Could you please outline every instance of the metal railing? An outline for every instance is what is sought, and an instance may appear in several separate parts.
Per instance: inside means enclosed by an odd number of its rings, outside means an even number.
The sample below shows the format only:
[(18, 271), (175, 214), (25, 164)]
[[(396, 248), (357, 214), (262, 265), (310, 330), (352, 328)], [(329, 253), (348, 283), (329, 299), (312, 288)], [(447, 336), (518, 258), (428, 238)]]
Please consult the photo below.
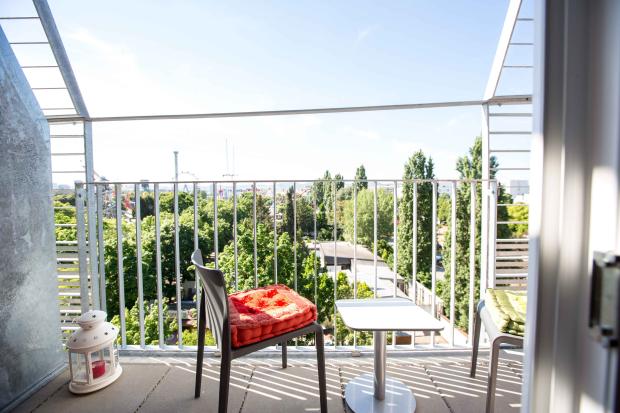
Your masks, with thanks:
[[(338, 265), (345, 261), (338, 253), (344, 233), (343, 223), (348, 219), (343, 204), (352, 202), (352, 234), (346, 234), (353, 251), (349, 270), (354, 298), (358, 298), (361, 253), (372, 254), (372, 274), (365, 279), (374, 297), (407, 295), (447, 324), (440, 341), (433, 334), (427, 344), (417, 343), (413, 334), (410, 345), (397, 345), (395, 332), (392, 339), (393, 349), (467, 347), (471, 342), (471, 325), (476, 297), (475, 282), (479, 279), (481, 296), (495, 278), (495, 257), (498, 184), (493, 180), (469, 180), (382, 179), (378, 180), (302, 180), (115, 182), (76, 183), (75, 187), (81, 303), (82, 311), (92, 308), (106, 310), (108, 298), (117, 294), (121, 348), (127, 350), (194, 350), (195, 346), (183, 344), (183, 331), (192, 329), (184, 326), (182, 293), (184, 288), (181, 262), (190, 257), (181, 257), (180, 216), (182, 211), (192, 211), (191, 243), (193, 250), (200, 247), (202, 226), (212, 228), (212, 251), (201, 251), (210, 265), (219, 269), (222, 254), (229, 256), (232, 248), (233, 265), (227, 267), (231, 290), (238, 291), (241, 273), (239, 265), (239, 196), (251, 201), (250, 215), (252, 244), (251, 265), (253, 272), (242, 277), (253, 277), (254, 288), (261, 285), (259, 267), (265, 267), (265, 260), (273, 260), (273, 284), (292, 276), (291, 288), (298, 290), (300, 248), (313, 247), (312, 286), (307, 294), (319, 308), (326, 304), (319, 301), (317, 282), (321, 276), (333, 279), (333, 307), (328, 310), (334, 338), (331, 348), (340, 350), (363, 349), (355, 332), (352, 345), (337, 342), (339, 329), (345, 328), (337, 323), (335, 302), (338, 298)], [(443, 285), (450, 289), (448, 304), (438, 296), (437, 289), (441, 269), (438, 265), (437, 247), (447, 225), (438, 223), (438, 196), (446, 193), (450, 199), (450, 282)], [(468, 249), (467, 317), (469, 321), (468, 333), (457, 329), (455, 312), (456, 296), (457, 248)], [(287, 231), (279, 212), (287, 213), (286, 202), (292, 203), (292, 232), (293, 272), (286, 275), (278, 264), (279, 232)], [(162, 219), (161, 200), (163, 192), (172, 197), (172, 214), (173, 269), (162, 267)], [(146, 191), (151, 196), (154, 233), (154, 250), (147, 253), (154, 266), (145, 275), (143, 220), (142, 202)], [(402, 217), (411, 218), (411, 277), (404, 284), (401, 278), (410, 272), (399, 274), (399, 260), (404, 260), (398, 241)], [(372, 236), (365, 234), (372, 244), (364, 246), (359, 243), (359, 196), (362, 190), (372, 194)], [(135, 278), (139, 340), (128, 341), (126, 288), (128, 279)], [(431, 220), (430, 268), (420, 268), (418, 249), (424, 230), (417, 224), (420, 219)], [(481, 231), (477, 216), (481, 194), (489, 193), (490, 214), (480, 218), (487, 221), (488, 248), (477, 248), (476, 237)], [(165, 323), (170, 321), (164, 313), (164, 275), (169, 282), (168, 289), (174, 288), (174, 294), (168, 295), (176, 313), (176, 332), (166, 337)], [(145, 305), (147, 300), (157, 307), (157, 344), (146, 340)], [(272, 257), (259, 256), (257, 238), (268, 228), (273, 231)], [(302, 198), (311, 209), (312, 222), (300, 233), (298, 204)], [(418, 209), (421, 187), (431, 194), (431, 217), (422, 217)], [(386, 237), (385, 210), (380, 210), (379, 198), (392, 197), (390, 234)], [(382, 240), (392, 247), (391, 269), (379, 255), (378, 243)], [(230, 241), (222, 250), (219, 244), (221, 226), (231, 227)], [(145, 299), (145, 276), (155, 279), (155, 293)], [(469, 234), (467, 245), (457, 245), (458, 228), (464, 228)], [(325, 232), (317, 232), (320, 214), (333, 239), (325, 240)], [(417, 279), (421, 271), (430, 273), (430, 289)], [(123, 245), (129, 238), (135, 242), (135, 253), (129, 256)], [(457, 207), (468, 213), (464, 224), (457, 226)], [(196, 298), (191, 304), (197, 311), (200, 301), (199, 281), (195, 279)], [(332, 188), (328, 199), (317, 200), (318, 189)], [(92, 209), (85, 202), (89, 190), (97, 201)], [(467, 199), (467, 204), (456, 205), (459, 190)], [(329, 253), (333, 259), (333, 271), (325, 271)], [(193, 202), (180, 211), (179, 197), (184, 192), (183, 202)], [(127, 274), (126, 269), (133, 260), (136, 274)], [(391, 293), (386, 294), (380, 287), (391, 282)], [(220, 213), (218, 206), (228, 208), (232, 203), (232, 212)], [(405, 192), (412, 197), (409, 206), (402, 200)], [(116, 291), (110, 291), (111, 280), (116, 277)], [(115, 275), (112, 270), (111, 259), (116, 259)], [(477, 262), (490, 264), (477, 270)], [(211, 211), (200, 209), (201, 205), (210, 205)], [(267, 216), (258, 217), (258, 205), (263, 215), (268, 211)], [(489, 255), (486, 260), (480, 256), (485, 250)], [(318, 265), (318, 251), (324, 264)], [(329, 245), (334, 251), (321, 251)], [(391, 281), (385, 277), (386, 270), (391, 276)], [(447, 240), (441, 239), (445, 247)]]

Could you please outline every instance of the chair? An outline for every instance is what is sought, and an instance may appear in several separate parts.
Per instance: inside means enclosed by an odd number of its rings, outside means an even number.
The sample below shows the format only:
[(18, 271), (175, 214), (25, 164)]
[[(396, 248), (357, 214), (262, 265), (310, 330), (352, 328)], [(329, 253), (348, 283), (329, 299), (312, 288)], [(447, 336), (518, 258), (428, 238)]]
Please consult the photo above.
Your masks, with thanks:
[(315, 321), (298, 329), (254, 343), (234, 349), (231, 344), (231, 329), (229, 317), (229, 303), (225, 280), (222, 271), (204, 268), (201, 251), (197, 249), (192, 255), (192, 261), (202, 282), (202, 289), (198, 328), (198, 345), (195, 386), (195, 399), (200, 397), (206, 325), (206, 320), (208, 316), (211, 331), (220, 347), (221, 357), (218, 413), (223, 413), (227, 411), (231, 365), (231, 361), (235, 359), (272, 345), (281, 344), (282, 348), (282, 368), (287, 368), (287, 341), (306, 334), (315, 333), (320, 399), (320, 409), (322, 413), (327, 413), (326, 384), (323, 327)]
[(483, 324), (491, 342), (491, 348), (489, 364), (486, 406), (486, 413), (492, 413), (494, 410), (495, 394), (497, 379), (497, 374), (500, 346), (506, 344), (516, 347), (523, 347), (523, 337), (511, 334), (501, 332), (493, 320), (485, 305), (484, 299), (478, 305), (475, 313), (472, 355), (470, 377), (475, 378), (476, 372), (481, 323)]

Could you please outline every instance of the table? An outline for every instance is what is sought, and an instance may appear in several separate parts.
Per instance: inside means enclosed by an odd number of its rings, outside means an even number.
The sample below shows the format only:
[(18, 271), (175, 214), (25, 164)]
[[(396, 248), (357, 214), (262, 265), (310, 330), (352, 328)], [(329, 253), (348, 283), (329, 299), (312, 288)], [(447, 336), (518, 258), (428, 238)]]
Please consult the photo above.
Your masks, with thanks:
[[(355, 413), (414, 412), (416, 406), (415, 397), (405, 384), (392, 378), (386, 377), (386, 331), (439, 331), (444, 328), (440, 322), (410, 300), (405, 298), (381, 298), (375, 299), (341, 300), (336, 301), (336, 306), (345, 325), (353, 330), (364, 331), (373, 331), (374, 343), (374, 373), (361, 375), (348, 382), (345, 391), (345, 399), (349, 408)], [(374, 386), (374, 392), (370, 391)]]

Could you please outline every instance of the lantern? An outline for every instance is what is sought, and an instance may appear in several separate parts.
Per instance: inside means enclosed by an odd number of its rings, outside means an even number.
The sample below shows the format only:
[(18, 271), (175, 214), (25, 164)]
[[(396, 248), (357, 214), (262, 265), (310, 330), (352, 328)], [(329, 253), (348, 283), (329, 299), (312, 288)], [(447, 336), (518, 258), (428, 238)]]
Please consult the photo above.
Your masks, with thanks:
[(118, 335), (118, 329), (112, 324), (105, 321), (107, 314), (102, 311), (90, 311), (81, 315), (77, 321), (80, 329), (73, 333), (68, 340), (66, 346), (68, 350), (71, 379), (69, 386), (70, 391), (77, 394), (89, 393), (103, 388), (115, 381), (123, 371), (119, 363), (116, 339)]

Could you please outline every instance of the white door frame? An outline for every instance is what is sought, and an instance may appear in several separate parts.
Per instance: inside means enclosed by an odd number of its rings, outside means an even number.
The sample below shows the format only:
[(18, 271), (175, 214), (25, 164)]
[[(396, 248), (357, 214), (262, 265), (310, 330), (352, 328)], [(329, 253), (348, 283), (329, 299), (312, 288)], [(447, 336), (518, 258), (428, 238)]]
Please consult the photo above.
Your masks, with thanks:
[(618, 188), (620, 173), (620, 30), (620, 2), (605, 0), (589, 2), (582, 0), (548, 0), (538, 2), (535, 16), (536, 38), (534, 93), (534, 131), (533, 135), (530, 222), (530, 265), (526, 329), (524, 379), (522, 412), (603, 412), (611, 410), (611, 398), (615, 391), (615, 376), (610, 368), (617, 352), (605, 350), (589, 333), (588, 320), (592, 250), (619, 251)]

